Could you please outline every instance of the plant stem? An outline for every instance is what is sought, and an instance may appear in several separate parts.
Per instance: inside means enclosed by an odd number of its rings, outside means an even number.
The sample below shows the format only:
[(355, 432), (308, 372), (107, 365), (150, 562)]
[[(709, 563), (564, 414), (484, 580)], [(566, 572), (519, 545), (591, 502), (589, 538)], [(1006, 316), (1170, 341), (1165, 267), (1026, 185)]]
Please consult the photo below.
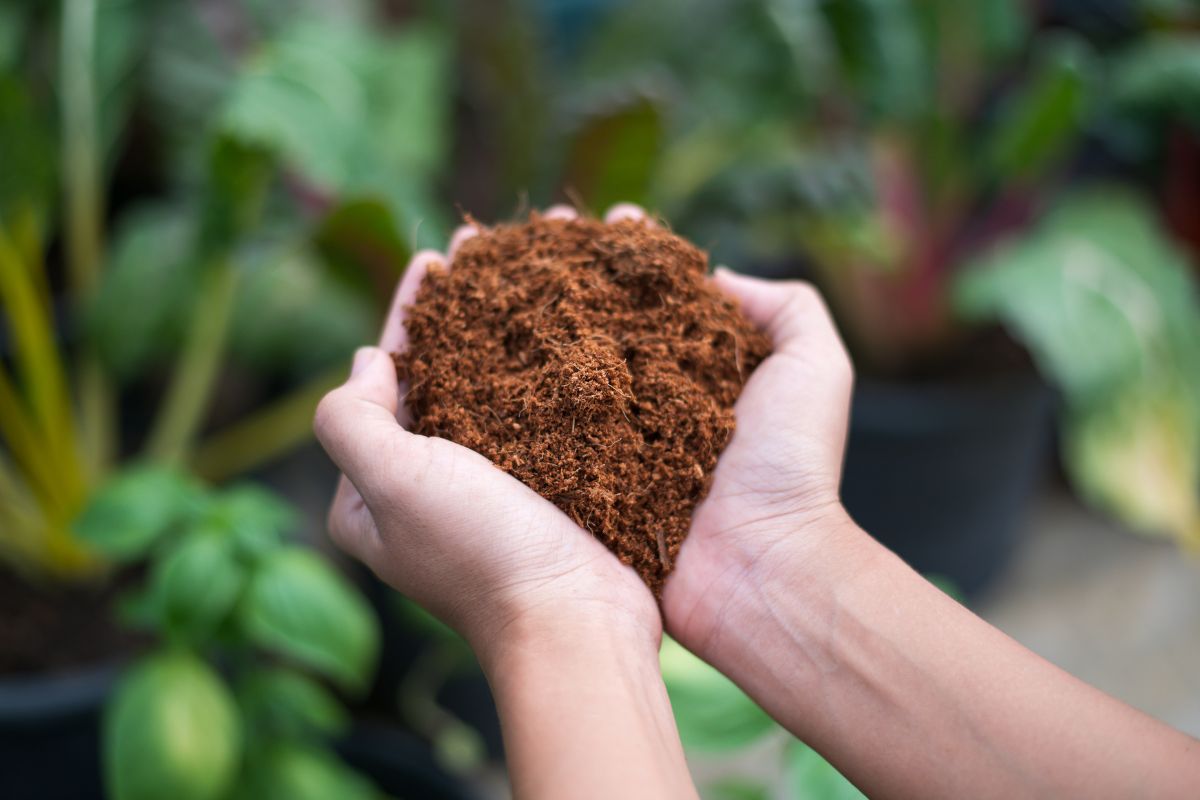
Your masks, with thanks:
[(190, 327), (165, 400), (146, 446), (146, 455), (151, 459), (165, 464), (180, 465), (186, 460), (214, 387), (228, 335), (237, 286), (237, 272), (227, 258), (222, 258), (207, 268), (203, 284), (193, 306)]
[[(76, 310), (85, 304), (97, 286), (103, 249), (103, 202), (95, 84), (96, 0), (65, 0), (60, 47), (62, 92), (61, 99), (64, 190), (66, 201), (66, 242), (70, 297)], [(94, 472), (102, 472), (110, 461), (116, 436), (113, 391), (93, 352), (85, 345), (78, 365), (81, 423), (84, 452)]]
[(344, 369), (340, 367), (314, 379), (282, 399), (217, 433), (198, 446), (191, 462), (192, 470), (207, 481), (218, 483), (234, 475), (245, 472), (272, 458), (283, 454), (309, 439), (312, 433), (312, 418), (321, 397), (344, 379)]

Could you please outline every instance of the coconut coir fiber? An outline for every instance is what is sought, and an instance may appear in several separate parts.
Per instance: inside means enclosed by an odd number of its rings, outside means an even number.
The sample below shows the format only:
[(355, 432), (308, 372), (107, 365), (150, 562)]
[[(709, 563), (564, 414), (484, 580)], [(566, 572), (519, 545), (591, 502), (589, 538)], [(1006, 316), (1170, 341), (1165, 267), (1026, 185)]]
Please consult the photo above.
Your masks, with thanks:
[(607, 224), (591, 219), (557, 220), (533, 216), (529, 223), (495, 227), (463, 243), (450, 270), (431, 267), (407, 316), (409, 350), (396, 358), (398, 371), (411, 385), (406, 399), (419, 434), (443, 437), (477, 451), (557, 505), (635, 570), (658, 597), (688, 530), (692, 511), (708, 490), (717, 458), (734, 430), (733, 406), (748, 375), (769, 351), (769, 343), (705, 277), (708, 257), (700, 249), (656, 225), (638, 220)]

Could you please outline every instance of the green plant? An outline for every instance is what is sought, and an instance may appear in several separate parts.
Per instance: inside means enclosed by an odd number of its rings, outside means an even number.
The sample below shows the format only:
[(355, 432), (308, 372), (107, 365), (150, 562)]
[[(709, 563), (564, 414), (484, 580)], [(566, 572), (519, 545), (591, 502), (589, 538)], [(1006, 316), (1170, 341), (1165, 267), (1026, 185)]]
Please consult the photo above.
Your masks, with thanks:
[[(786, 732), (724, 676), (691, 654), (672, 639), (665, 638), (660, 656), (663, 675), (685, 751), (703, 765), (704, 773), (695, 774), (702, 796), (708, 800), (732, 800), (736, 798), (789, 798), (793, 800), (836, 800), (865, 797), (852, 784), (818, 754)], [(762, 768), (764, 763), (774, 763), (779, 766), (772, 774)]]
[(1200, 545), (1200, 300), (1188, 260), (1165, 236), (1147, 204), (1137, 194), (1116, 188), (1098, 188), (1066, 196), (1028, 235), (1003, 242), (966, 271), (956, 286), (958, 307), (968, 319), (1000, 320), (1026, 344), (1046, 374), (1054, 376), (1067, 408), (1062, 431), (1065, 461), (1082, 493), (1098, 505), (1148, 533), (1173, 533), (1181, 542)]
[[(1184, 542), (1196, 542), (1200, 446), (1194, 411), (1200, 404), (1194, 379), (1200, 340), (1186, 322), (1200, 314), (1187, 263), (1159, 236), (1144, 204), (1125, 195), (1094, 193), (1085, 213), (1055, 212), (1078, 204), (1072, 189), (1085, 133), (1143, 167), (1155, 161), (1169, 131), (1197, 125), (1195, 11), (1184, 4), (1144, 3), (1142, 31), (1117, 46), (1099, 45), (1065, 27), (1043, 25), (1038, 9), (1002, 0), (971, 4), (906, 0), (828, 0), (807, 3), (706, 1), (624, 5), (600, 26), (577, 63), (555, 72), (544, 92), (559, 99), (563, 166), (552, 165), (544, 186), (563, 179), (587, 203), (607, 203), (614, 185), (648, 203), (727, 264), (800, 258), (811, 265), (837, 313), (861, 371), (878, 375), (931, 374), (966, 358), (982, 324), (1001, 322), (1033, 355), (1044, 376), (1065, 393), (1063, 453), (1071, 476), (1084, 496), (1140, 530), (1169, 533)], [(1132, 326), (1122, 314), (1100, 312), (1096, 291), (1060, 278), (1086, 269), (1089, 261), (1112, 292), (1131, 287), (1145, 322)], [(973, 263), (1007, 261), (987, 278), (970, 275)], [(1116, 247), (1107, 259), (1075, 257)], [(1109, 311), (1132, 302), (1122, 297), (1108, 300)], [(1115, 229), (1135, 238), (1117, 243)], [(1055, 221), (1034, 224), (1047, 211)]]
[[(446, 224), (432, 209), (431, 187), (444, 161), (449, 44), (434, 22), (385, 32), (372, 27), (369, 7), (350, 6), (293, 14), (276, 1), (228, 4), (248, 35), (234, 42), (223, 38), (189, 3), (167, 0), (64, 0), (61, 19), (29, 1), (7, 5), (0, 17), (0, 148), (6, 163), (0, 182), (0, 297), (11, 348), (0, 365), (0, 561), (34, 579), (96, 579), (107, 565), (70, 536), (70, 521), (105, 477), (136, 458), (188, 468), (213, 481), (240, 474), (308, 439), (315, 402), (342, 376), (345, 356), (372, 333), (382, 305), (420, 232), (439, 241)], [(226, 374), (238, 368), (288, 386), (290, 391), (220, 429), (209, 430), (209, 416)], [(157, 143), (139, 164), (161, 187), (122, 202), (110, 235), (108, 186), (120, 176), (118, 164), (133, 137)], [(153, 409), (144, 431), (122, 430), (120, 407), (132, 392)], [(161, 396), (154, 389), (163, 373), (168, 376)], [(62, 146), (52, 147), (57, 118)], [(45, 63), (59, 64), (47, 83)]]
[(96, 492), (74, 527), (78, 537), (113, 562), (147, 561), (145, 582), (125, 602), (124, 613), (129, 623), (154, 635), (156, 647), (132, 666), (107, 708), (104, 737), (105, 771), (110, 794), (117, 800), (170, 797), (203, 799), (235, 797), (376, 797), (373, 787), (330, 754), (325, 740), (343, 730), (348, 717), (337, 699), (315, 675), (350, 693), (364, 689), (373, 672), (380, 636), (372, 611), (351, 586), (312, 551), (288, 542), (284, 533), (295, 523), (293, 510), (270, 493), (248, 484), (214, 492), (173, 470), (141, 466), (125, 471)]

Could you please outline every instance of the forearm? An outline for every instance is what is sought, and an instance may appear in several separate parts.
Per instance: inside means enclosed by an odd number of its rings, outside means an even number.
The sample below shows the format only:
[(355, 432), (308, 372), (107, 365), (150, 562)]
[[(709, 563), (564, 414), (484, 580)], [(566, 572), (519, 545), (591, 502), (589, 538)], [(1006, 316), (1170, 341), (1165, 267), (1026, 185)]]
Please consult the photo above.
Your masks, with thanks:
[(727, 674), (796, 735), (813, 745), (873, 797), (1078, 796), (1095, 797), (1190, 796), (1200, 784), (1200, 744), (1094, 689), (1026, 650), (936, 589), (846, 520), (842, 530), (828, 532), (826, 547), (786, 550), (766, 563), (724, 612), (724, 624), (700, 647), (700, 655)]
[(658, 664), (656, 643), (638, 631), (617, 625), (560, 626), (556, 632), (506, 635), (504, 645), (483, 659), (501, 719), (509, 771), (515, 796), (522, 798), (695, 797)]

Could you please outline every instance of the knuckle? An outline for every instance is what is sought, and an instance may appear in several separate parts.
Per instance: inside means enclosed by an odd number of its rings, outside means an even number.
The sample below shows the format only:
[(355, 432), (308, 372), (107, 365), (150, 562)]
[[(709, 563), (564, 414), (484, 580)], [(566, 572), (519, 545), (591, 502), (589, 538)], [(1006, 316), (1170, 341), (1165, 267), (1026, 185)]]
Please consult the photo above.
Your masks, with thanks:
[(314, 431), (319, 440), (325, 441), (336, 429), (345, 400), (343, 391), (341, 387), (332, 390), (325, 394), (319, 402), (314, 415)]
[(812, 284), (806, 281), (797, 280), (788, 282), (789, 301), (796, 311), (807, 311), (822, 307), (823, 301), (819, 292)]

